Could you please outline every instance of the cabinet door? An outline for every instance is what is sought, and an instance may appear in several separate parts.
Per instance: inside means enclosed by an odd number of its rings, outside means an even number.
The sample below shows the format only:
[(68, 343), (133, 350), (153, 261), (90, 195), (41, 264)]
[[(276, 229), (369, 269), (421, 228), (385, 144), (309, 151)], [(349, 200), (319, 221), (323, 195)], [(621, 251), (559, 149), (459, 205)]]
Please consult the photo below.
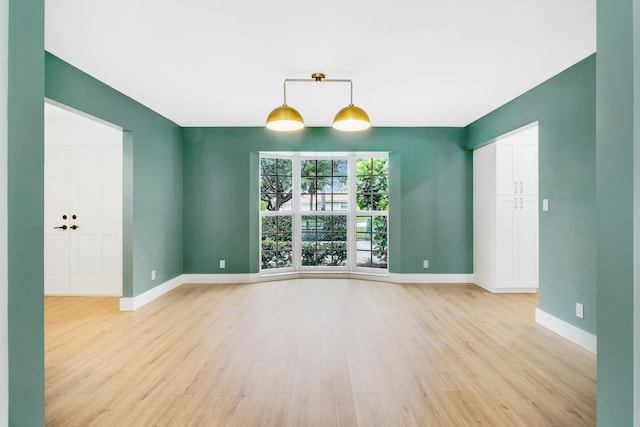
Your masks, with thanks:
[(539, 281), (539, 269), (538, 265), (539, 255), (538, 218), (538, 196), (523, 196), (518, 198), (517, 240), (517, 263), (518, 287), (525, 288), (537, 288)]
[(515, 175), (514, 152), (515, 148), (514, 144), (504, 141), (498, 141), (496, 148), (496, 195), (510, 195), (515, 194), (518, 189), (516, 185), (517, 180)]
[(518, 198), (513, 196), (498, 196), (496, 202), (496, 288), (512, 288), (517, 287), (516, 262), (516, 247), (515, 243), (516, 235)]
[(517, 175), (514, 179), (517, 183), (518, 194), (538, 195), (538, 146), (537, 139), (532, 139), (531, 135), (526, 135), (527, 137), (517, 143), (516, 159), (517, 158), (516, 164)]

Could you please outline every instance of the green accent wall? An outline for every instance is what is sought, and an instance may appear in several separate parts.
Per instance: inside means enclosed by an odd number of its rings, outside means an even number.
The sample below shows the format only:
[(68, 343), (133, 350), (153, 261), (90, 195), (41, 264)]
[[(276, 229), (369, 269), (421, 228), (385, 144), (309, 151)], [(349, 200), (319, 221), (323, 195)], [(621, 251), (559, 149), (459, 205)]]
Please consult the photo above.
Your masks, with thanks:
[[(540, 282), (539, 295), (539, 309), (593, 334), (596, 334), (596, 226), (595, 181), (595, 95), (596, 59), (594, 54), (467, 126), (465, 130), (467, 148), (474, 149), (492, 141), (496, 137), (535, 121), (539, 121), (539, 199), (550, 199), (550, 211), (542, 212), (540, 202), (539, 223)], [(585, 315), (583, 320), (575, 316), (575, 302), (584, 303)]]
[(640, 283), (640, 129), (640, 35), (640, 1), (636, 0), (598, 1), (597, 44), (597, 151), (596, 172), (597, 176), (598, 302), (598, 426), (630, 426), (639, 424), (638, 371), (633, 367), (639, 368), (637, 349), (638, 334), (636, 313), (640, 307), (637, 302)]
[[(395, 273), (472, 274), (472, 153), (463, 149), (463, 130), (459, 128), (374, 128), (362, 133), (348, 134), (337, 132), (330, 128), (309, 128), (295, 134), (278, 134), (262, 128), (184, 128), (184, 273), (202, 274), (221, 273), (254, 273), (259, 272), (258, 151), (310, 151), (314, 152), (337, 151), (382, 151), (390, 153), (390, 271)], [(430, 259), (430, 268), (426, 271), (422, 266), (422, 259)], [(221, 259), (226, 260), (226, 269), (220, 269), (217, 262)]]
[[(182, 274), (182, 187), (182, 128), (153, 111), (49, 53), (45, 53), (46, 78), (45, 97), (118, 126), (127, 131), (124, 137), (124, 230), (131, 235), (123, 235), (125, 257), (123, 267), (124, 274), (123, 295), (129, 297), (138, 295), (164, 282)], [(156, 280), (151, 280), (151, 270), (156, 270)]]
[(43, 267), (44, 115), (43, 109), (44, 77), (43, 50), (44, 46), (44, 0), (9, 0), (8, 52), (8, 165), (8, 306), (9, 426), (44, 426), (44, 326)]

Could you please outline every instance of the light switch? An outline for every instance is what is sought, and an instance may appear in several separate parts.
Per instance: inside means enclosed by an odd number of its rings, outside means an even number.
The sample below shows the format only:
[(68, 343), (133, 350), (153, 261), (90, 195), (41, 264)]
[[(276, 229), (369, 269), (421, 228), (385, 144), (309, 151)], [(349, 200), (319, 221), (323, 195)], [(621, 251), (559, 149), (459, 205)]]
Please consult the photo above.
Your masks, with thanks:
[(543, 199), (542, 210), (546, 212), (547, 211), (549, 211), (549, 199)]

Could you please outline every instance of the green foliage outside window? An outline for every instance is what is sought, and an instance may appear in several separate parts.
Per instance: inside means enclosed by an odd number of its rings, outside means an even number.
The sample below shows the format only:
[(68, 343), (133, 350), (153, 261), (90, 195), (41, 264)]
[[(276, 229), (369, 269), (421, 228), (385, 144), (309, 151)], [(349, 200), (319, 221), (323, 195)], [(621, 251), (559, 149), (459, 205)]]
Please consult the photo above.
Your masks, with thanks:
[[(357, 189), (356, 200), (358, 207), (361, 211), (384, 211), (388, 210), (388, 161), (384, 158), (368, 158), (359, 160), (356, 165), (357, 185)], [(374, 245), (373, 252), (376, 257), (386, 263), (388, 259), (388, 251), (387, 216), (374, 216), (369, 221), (374, 222), (368, 226), (377, 231), (372, 234)]]

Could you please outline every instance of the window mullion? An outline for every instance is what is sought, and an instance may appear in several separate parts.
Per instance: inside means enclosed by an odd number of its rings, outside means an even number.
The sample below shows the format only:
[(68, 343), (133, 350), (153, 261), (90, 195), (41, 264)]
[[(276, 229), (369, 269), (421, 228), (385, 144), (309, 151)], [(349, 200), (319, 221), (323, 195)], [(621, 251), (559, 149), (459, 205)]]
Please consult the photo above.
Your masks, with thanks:
[(356, 177), (356, 159), (353, 155), (348, 158), (348, 210), (347, 243), (348, 250), (347, 261), (347, 266), (349, 270), (353, 270), (357, 265), (357, 256), (356, 221), (357, 212), (356, 199), (357, 186)]
[(295, 155), (292, 157), (292, 170), (293, 202), (292, 206), (293, 210), (292, 215), (292, 244), (293, 250), (292, 259), (294, 268), (297, 272), (301, 266), (301, 252), (302, 248), (301, 229), (301, 215), (300, 204), (301, 192), (300, 188), (301, 184), (301, 178), (300, 157)]

